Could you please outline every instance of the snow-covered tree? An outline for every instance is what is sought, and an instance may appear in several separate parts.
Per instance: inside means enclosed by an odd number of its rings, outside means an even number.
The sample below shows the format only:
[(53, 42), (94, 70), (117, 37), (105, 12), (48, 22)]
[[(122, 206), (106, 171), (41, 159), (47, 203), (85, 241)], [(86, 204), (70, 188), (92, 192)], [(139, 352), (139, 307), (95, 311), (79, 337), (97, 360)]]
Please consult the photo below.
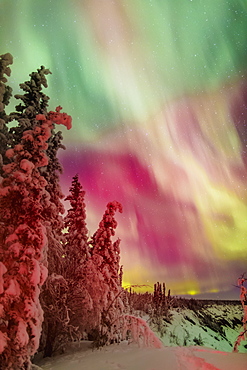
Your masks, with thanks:
[[(57, 332), (54, 326), (60, 328), (64, 321), (63, 317), (67, 316), (66, 308), (64, 306), (63, 301), (65, 297), (58, 298), (57, 294), (64, 295), (66, 290), (64, 288), (66, 284), (62, 277), (62, 268), (61, 257), (63, 254), (63, 220), (62, 216), (64, 209), (61, 199), (64, 197), (59, 184), (59, 174), (63, 171), (57, 157), (57, 153), (60, 148), (65, 148), (62, 144), (62, 136), (61, 132), (55, 132), (54, 126), (51, 126), (51, 136), (48, 138), (46, 151), (49, 161), (46, 165), (39, 167), (39, 171), (46, 181), (46, 186), (47, 196), (43, 200), (42, 217), (45, 223), (49, 247), (48, 251), (49, 269), (49, 276), (42, 288), (41, 299), (45, 318), (42, 335), (42, 345), (49, 354), (50, 350), (50, 344), (45, 340), (52, 337), (51, 333)], [(7, 115), (4, 111), (0, 113), (1, 115), (3, 126), (0, 130), (0, 143), (1, 149), (4, 148), (2, 155), (4, 165), (12, 160), (3, 155), (7, 147), (13, 147), (19, 144), (24, 132), (33, 129), (36, 125), (36, 116), (40, 114), (48, 116), (47, 110), (49, 97), (43, 93), (42, 89), (47, 86), (46, 74), (52, 73), (42, 65), (37, 71), (30, 74), (30, 80), (20, 84), (20, 88), (25, 92), (14, 96), (21, 101), (16, 107), (16, 111)], [(11, 92), (4, 84), (6, 80), (3, 74), (9, 75), (8, 64), (12, 63), (11, 55), (5, 53), (0, 60), (0, 76), (2, 84), (0, 90), (5, 92), (2, 101), (6, 105)], [(56, 112), (49, 112), (49, 117), (55, 123), (65, 125), (69, 130), (71, 127), (71, 117), (64, 113), (60, 113), (61, 107), (57, 107)], [(55, 310), (51, 308), (52, 300), (61, 305), (58, 310), (57, 321), (54, 319)], [(17, 125), (9, 129), (5, 124), (11, 121), (17, 122)], [(63, 282), (61, 289), (56, 289), (55, 295), (54, 286)]]
[(120, 324), (118, 319), (123, 311), (123, 302), (121, 298), (122, 289), (121, 284), (120, 251), (120, 238), (113, 242), (111, 238), (115, 235), (115, 230), (117, 226), (117, 222), (114, 217), (117, 210), (121, 213), (122, 211), (122, 205), (116, 201), (107, 203), (107, 208), (100, 223), (98, 229), (93, 236), (91, 241), (92, 249), (92, 256), (97, 266), (97, 268), (102, 275), (104, 284), (105, 284), (101, 315), (101, 323), (99, 337), (100, 344), (103, 344), (104, 342), (111, 341)]
[(86, 225), (86, 214), (85, 203), (84, 199), (85, 193), (78, 179), (78, 175), (74, 175), (72, 182), (72, 185), (70, 189), (70, 194), (64, 199), (70, 201), (71, 208), (69, 209), (67, 214), (64, 219), (64, 227), (68, 229), (65, 235), (65, 274), (66, 278), (71, 278), (76, 275), (81, 266), (85, 260), (90, 256), (88, 242), (88, 231)]
[(66, 198), (70, 203), (71, 207), (64, 219), (64, 225), (67, 230), (65, 234), (65, 243), (63, 264), (64, 268), (64, 275), (68, 284), (67, 306), (69, 310), (70, 324), (73, 328), (77, 327), (77, 335), (81, 338), (86, 333), (93, 339), (99, 332), (102, 319), (102, 314), (104, 306), (106, 307), (107, 297), (109, 288), (101, 267), (103, 257), (96, 253), (93, 253), (92, 244), (89, 248), (88, 233), (86, 222), (86, 211), (84, 198), (85, 192), (80, 183), (77, 175), (73, 177), (72, 184), (70, 188), (70, 194)]
[[(62, 144), (62, 136), (61, 132), (56, 132), (52, 129), (52, 135), (48, 142), (48, 147), (47, 152), (49, 156), (50, 160), (46, 168), (43, 169), (44, 175), (47, 181), (46, 189), (49, 194), (49, 205), (44, 209), (43, 216), (46, 220), (47, 228), (47, 234), (49, 246), (48, 251), (48, 277), (42, 288), (41, 295), (41, 301), (44, 312), (44, 319), (40, 350), (44, 350), (44, 356), (51, 356), (57, 350), (65, 345), (71, 329), (68, 307), (67, 305), (69, 288), (68, 283), (64, 275), (64, 268), (62, 259), (64, 255), (64, 236), (63, 232), (64, 226), (64, 222), (62, 216), (64, 212), (64, 207), (61, 201), (64, 196), (62, 193), (59, 181), (59, 175), (62, 171), (62, 168), (57, 157), (57, 153), (60, 148), (66, 149)], [(71, 127), (71, 120), (61, 112), (60, 114), (61, 107), (58, 107), (52, 118), (57, 123), (63, 123), (69, 130)]]
[(107, 208), (99, 225), (98, 230), (94, 234), (91, 241), (92, 249), (92, 255), (98, 255), (102, 257), (102, 262), (99, 266), (100, 270), (104, 272), (104, 268), (107, 267), (110, 273), (113, 280), (112, 284), (118, 287), (120, 286), (120, 281), (119, 277), (120, 269), (120, 239), (118, 239), (113, 243), (111, 238), (115, 235), (115, 230), (117, 226), (117, 222), (114, 217), (117, 210), (122, 214), (122, 206), (118, 201), (114, 201), (107, 204)]
[[(48, 232), (49, 248), (48, 252), (49, 266), (49, 274), (63, 274), (63, 269), (61, 259), (64, 253), (63, 247), (64, 237), (63, 233), (64, 225), (63, 215), (65, 211), (62, 200), (64, 196), (61, 190), (60, 181), (60, 175), (62, 172), (62, 167), (57, 156), (59, 149), (66, 149), (62, 142), (63, 139), (61, 131), (56, 132), (53, 128), (51, 136), (48, 142), (47, 154), (50, 160), (47, 166), (41, 170), (47, 182), (46, 190), (47, 190), (50, 196), (50, 200), (49, 207), (44, 208), (43, 217), (47, 220), (48, 226)], [(59, 106), (53, 114), (52, 118), (55, 123), (60, 124), (64, 124), (69, 130), (71, 127), (71, 117), (66, 115), (65, 113), (60, 113), (61, 107)]]
[[(83, 337), (83, 333), (89, 328), (89, 322), (87, 319), (88, 314), (92, 309), (92, 300), (90, 297), (88, 291), (90, 285), (91, 288), (92, 280), (88, 282), (88, 276), (93, 270), (94, 275), (97, 275), (93, 265), (90, 264), (90, 271), (88, 271), (89, 264), (88, 260), (90, 257), (88, 242), (88, 231), (86, 225), (86, 211), (84, 198), (85, 192), (82, 188), (77, 175), (75, 175), (72, 180), (72, 184), (70, 188), (70, 194), (64, 199), (69, 201), (71, 207), (64, 218), (64, 226), (66, 229), (64, 236), (63, 275), (65, 278), (68, 285), (67, 301), (68, 312), (70, 320), (71, 330), (77, 328), (77, 334), (79, 338)], [(95, 280), (96, 276), (90, 278)]]
[[(69, 330), (68, 317), (68, 309), (65, 303), (67, 300), (68, 285), (64, 275), (64, 271), (62, 259), (64, 252), (64, 234), (63, 236), (64, 223), (62, 215), (64, 212), (64, 207), (61, 201), (64, 197), (62, 193), (59, 180), (59, 176), (62, 171), (62, 167), (57, 157), (58, 149), (66, 149), (62, 144), (62, 135), (60, 131), (56, 132), (53, 128), (48, 143), (47, 154), (50, 160), (47, 166), (41, 169), (41, 171), (47, 182), (46, 190), (49, 194), (49, 203), (44, 209), (42, 214), (46, 221), (48, 242), (49, 246), (48, 251), (48, 277), (42, 288), (41, 295), (41, 302), (44, 312), (44, 319), (40, 350), (44, 350), (44, 356), (50, 356), (61, 344), (61, 338), (65, 338), (66, 334)], [(66, 116), (62, 113), (60, 113), (61, 107), (58, 107), (51, 118), (58, 124), (63, 122), (69, 130), (71, 127), (71, 119)]]
[[(56, 111), (47, 113), (48, 97), (42, 93), (42, 86), (47, 86), (45, 74), (51, 73), (42, 66), (38, 71), (31, 74), (30, 80), (19, 86), (25, 91), (24, 95), (15, 95), (23, 102), (16, 106), (16, 111), (7, 115), (4, 110), (11, 95), (11, 89), (5, 86), (6, 79), (3, 75), (9, 75), (8, 65), (12, 63), (12, 58), (10, 54), (0, 56), (0, 122), (1, 126), (0, 131), (2, 163), (1, 167), (2, 175), (0, 187), (0, 221), (1, 225), (0, 242), (0, 362), (4, 369), (30, 369), (30, 356), (34, 354), (38, 348), (43, 314), (39, 300), (40, 289), (47, 276), (47, 254), (49, 219), (46, 212), (52, 208), (52, 204), (47, 182), (44, 175), (50, 160), (48, 150), (54, 131), (54, 123), (71, 127), (71, 117), (64, 113), (60, 113), (61, 107), (57, 107)], [(18, 126), (8, 129), (5, 124), (12, 120), (16, 121)]]
[(46, 258), (47, 242), (46, 227), (42, 215), (43, 206), (49, 201), (49, 196), (46, 190), (46, 180), (40, 173), (39, 168), (47, 165), (49, 160), (46, 154), (48, 145), (47, 141), (50, 137), (53, 124), (51, 112), (47, 119), (44, 115), (36, 115), (36, 125), (33, 129), (24, 131), (20, 143), (6, 151), (6, 156), (13, 161), (3, 167), (3, 177), (0, 187), (0, 217), (4, 232), (3, 231), (0, 249), (0, 265), (1, 275), (0, 284), (1, 344), (0, 362), (4, 369), (30, 369), (30, 358), (38, 349), (43, 313), (39, 301), (40, 289), (47, 276), (47, 263)]

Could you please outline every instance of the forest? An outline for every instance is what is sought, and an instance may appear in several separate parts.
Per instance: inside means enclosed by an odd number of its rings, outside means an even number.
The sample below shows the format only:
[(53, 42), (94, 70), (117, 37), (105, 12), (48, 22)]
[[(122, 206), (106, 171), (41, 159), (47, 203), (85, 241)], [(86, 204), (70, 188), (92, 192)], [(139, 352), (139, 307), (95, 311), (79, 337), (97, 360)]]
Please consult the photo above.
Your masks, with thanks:
[[(123, 268), (120, 264), (120, 239), (112, 241), (117, 225), (114, 215), (117, 211), (122, 212), (122, 205), (116, 201), (109, 202), (98, 228), (91, 238), (88, 234), (84, 197), (85, 193), (76, 174), (73, 178), (70, 193), (64, 200), (70, 202), (70, 208), (64, 217), (63, 195), (59, 183), (59, 175), (62, 171), (57, 155), (59, 149), (65, 149), (61, 132), (56, 130), (55, 126), (61, 124), (70, 129), (72, 118), (62, 111), (60, 106), (54, 111), (47, 111), (49, 97), (42, 92), (42, 88), (47, 86), (46, 76), (51, 72), (43, 66), (35, 72), (30, 74), (30, 80), (19, 85), (24, 94), (14, 96), (21, 101), (14, 112), (7, 114), (5, 108), (9, 103), (12, 93), (11, 88), (5, 84), (11, 72), (10, 67), (14, 59), (11, 54), (3, 54), (0, 60), (0, 84), (1, 164), (0, 211), (1, 228), (0, 235), (1, 246), (0, 253), (0, 312), (1, 316), (0, 347), (0, 362), (3, 369), (29, 369), (31, 365), (31, 358), (37, 350), (44, 351), (44, 356), (50, 356), (60, 347), (64, 346), (67, 341), (78, 340), (86, 336), (92, 339), (97, 347), (115, 340), (120, 330), (125, 330), (132, 323), (133, 317), (125, 315), (128, 297), (122, 286)], [(124, 329), (123, 320), (127, 323)], [(9, 128), (10, 122), (15, 124)]]

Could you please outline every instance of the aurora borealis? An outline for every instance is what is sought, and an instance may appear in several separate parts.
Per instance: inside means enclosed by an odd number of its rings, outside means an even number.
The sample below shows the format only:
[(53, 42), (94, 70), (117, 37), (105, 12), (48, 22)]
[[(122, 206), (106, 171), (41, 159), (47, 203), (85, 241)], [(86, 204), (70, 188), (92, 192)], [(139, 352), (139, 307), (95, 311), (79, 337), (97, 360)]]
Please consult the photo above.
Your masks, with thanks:
[(123, 204), (123, 214), (117, 215), (118, 225), (117, 234), (121, 239), (121, 260), (124, 267), (124, 283), (151, 285), (157, 281), (165, 282), (173, 294), (197, 294), (202, 293), (231, 298), (233, 286), (240, 275), (247, 270), (247, 125), (246, 121), (247, 91), (247, 2), (243, 0), (57, 0), (0, 0), (0, 16), (1, 54), (9, 52), (15, 57), (9, 85), (18, 93), (18, 84), (26, 80), (30, 73), (43, 65), (51, 70), (46, 93), (50, 96), (51, 111), (59, 104), (74, 118), (72, 130), (62, 129), (66, 148), (59, 156), (65, 170), (60, 180), (65, 195), (76, 172), (86, 192), (86, 199), (89, 231), (93, 235), (109, 201), (116, 200)]

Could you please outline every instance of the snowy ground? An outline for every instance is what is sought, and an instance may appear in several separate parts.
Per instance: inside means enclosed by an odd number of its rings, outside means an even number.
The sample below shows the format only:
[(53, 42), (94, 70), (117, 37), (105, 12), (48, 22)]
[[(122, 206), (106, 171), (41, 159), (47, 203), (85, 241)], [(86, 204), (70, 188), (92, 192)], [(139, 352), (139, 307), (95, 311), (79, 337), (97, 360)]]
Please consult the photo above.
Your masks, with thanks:
[[(226, 304), (210, 304), (197, 311), (186, 308), (179, 308), (171, 310), (170, 323), (162, 319), (161, 332), (157, 332), (157, 325), (152, 325), (152, 328), (163, 344), (162, 349), (150, 348), (141, 348), (136, 344), (125, 341), (96, 350), (92, 350), (92, 342), (86, 341), (72, 344), (66, 348), (66, 352), (62, 355), (34, 361), (44, 370), (165, 370), (247, 370), (247, 350), (246, 341), (242, 342), (238, 349), (240, 353), (232, 353), (233, 346), (242, 326), (242, 305)], [(135, 315), (141, 315), (148, 323), (151, 319), (140, 312), (135, 312)]]
[(239, 353), (230, 353), (218, 351), (201, 347), (166, 347), (159, 349), (155, 349), (139, 348), (135, 345), (122, 342), (118, 345), (116, 344), (97, 350), (90, 349), (91, 342), (85, 341), (71, 348), (65, 354), (51, 358), (42, 360), (37, 364), (44, 370), (137, 370), (218, 370), (247, 370), (247, 354)]

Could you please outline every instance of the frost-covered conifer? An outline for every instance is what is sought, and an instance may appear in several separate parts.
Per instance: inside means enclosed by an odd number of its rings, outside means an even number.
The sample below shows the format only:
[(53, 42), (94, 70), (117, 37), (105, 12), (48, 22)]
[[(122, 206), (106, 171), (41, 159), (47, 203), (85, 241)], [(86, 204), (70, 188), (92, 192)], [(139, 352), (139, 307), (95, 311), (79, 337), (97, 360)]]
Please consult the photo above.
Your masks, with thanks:
[[(40, 297), (43, 310), (44, 310), (44, 321), (43, 323), (40, 350), (44, 350), (44, 356), (51, 356), (53, 352), (61, 346), (61, 338), (67, 338), (67, 334), (70, 330), (68, 308), (66, 304), (67, 300), (68, 284), (63, 275), (63, 268), (62, 257), (64, 253), (63, 246), (63, 235), (62, 231), (64, 227), (63, 219), (61, 215), (65, 210), (60, 200), (63, 198), (59, 182), (59, 172), (63, 172), (57, 157), (57, 152), (60, 148), (64, 148), (61, 143), (62, 137), (61, 132), (56, 132), (52, 126), (51, 135), (48, 141), (47, 154), (49, 157), (49, 161), (47, 165), (40, 170), (47, 182), (46, 189), (49, 196), (49, 202), (45, 202), (42, 214), (46, 224), (48, 243), (49, 246), (47, 255), (48, 259), (48, 276), (42, 288)], [(50, 112), (46, 115), (55, 123), (65, 125), (69, 130), (71, 127), (71, 117), (66, 114), (60, 112), (62, 108), (58, 106), (55, 112)]]
[[(61, 199), (64, 197), (59, 184), (59, 173), (63, 172), (57, 157), (57, 153), (60, 148), (66, 148), (61, 144), (62, 136), (61, 132), (55, 132), (54, 126), (51, 126), (51, 134), (47, 143), (48, 145), (46, 151), (49, 161), (46, 165), (39, 167), (39, 171), (46, 181), (47, 196), (42, 199), (42, 216), (46, 226), (47, 236), (49, 244), (48, 254), (49, 266), (49, 276), (42, 288), (41, 300), (45, 313), (45, 321), (43, 326), (42, 339), (42, 344), (46, 349), (48, 353), (51, 352), (50, 345), (46, 342), (46, 338), (53, 336), (48, 331), (48, 326), (51, 333), (56, 333), (59, 329), (54, 329), (55, 326), (60, 328), (67, 313), (63, 303), (66, 293), (66, 284), (65, 280), (61, 278), (62, 274), (62, 268), (61, 257), (63, 254), (63, 236), (62, 232), (63, 228), (63, 221), (62, 216), (64, 209)], [(52, 73), (42, 65), (37, 71), (30, 74), (30, 80), (20, 84), (20, 88), (25, 92), (14, 97), (22, 101), (15, 107), (16, 111), (11, 113), (7, 116), (4, 112), (0, 113), (3, 122), (15, 121), (18, 124), (8, 130), (6, 124), (0, 132), (0, 145), (4, 153), (7, 147), (13, 147), (19, 144), (24, 132), (28, 130), (32, 130), (36, 124), (36, 116), (42, 113), (46, 118), (48, 114), (47, 110), (49, 97), (42, 92), (43, 87), (47, 87), (46, 75)], [(57, 107), (56, 112), (50, 112), (49, 117), (57, 124), (64, 124), (69, 130), (71, 127), (71, 117), (64, 113), (60, 113), (61, 107)], [(10, 74), (6, 64), (11, 64), (12, 61), (8, 53), (0, 58), (0, 77), (4, 74)], [(11, 91), (5, 87), (4, 103), (6, 104)], [(51, 308), (51, 301), (55, 301), (57, 305), (60, 305), (55, 316), (55, 310)], [(11, 158), (7, 158), (3, 153), (3, 164), (11, 163)], [(56, 284), (62, 284), (62, 287), (56, 290), (53, 289)], [(58, 298), (57, 294), (58, 290), (60, 294)], [(3, 76), (3, 83), (6, 79)], [(56, 320), (53, 318), (59, 316)]]
[[(39, 301), (40, 289), (47, 276), (47, 243), (49, 221), (46, 215), (47, 210), (52, 208), (51, 198), (47, 188), (47, 182), (44, 176), (45, 170), (49, 164), (49, 159), (47, 155), (50, 139), (53, 135), (54, 129), (54, 123), (63, 124), (69, 129), (71, 125), (71, 118), (64, 113), (60, 113), (61, 107), (56, 108), (56, 112), (46, 112), (48, 98), (41, 92), (42, 86), (47, 86), (45, 75), (50, 72), (43, 67), (38, 72), (32, 73), (30, 81), (20, 85), (26, 94), (15, 96), (23, 102), (16, 107), (16, 111), (8, 116), (1, 110), (1, 118), (5, 123), (15, 119), (19, 125), (8, 130), (0, 137), (4, 139), (6, 151), (3, 155), (2, 177), (0, 188), (0, 220), (1, 224), (0, 247), (0, 314), (1, 318), (0, 333), (0, 362), (4, 369), (30, 369), (30, 356), (34, 354), (38, 348), (43, 314)], [(11, 91), (5, 88), (5, 94), (2, 103), (6, 104)], [(1, 82), (6, 82), (1, 78), (3, 73), (9, 74), (2, 68), (0, 72)], [(6, 62), (6, 54), (2, 60)], [(10, 65), (12, 60), (7, 58)]]
[(64, 219), (64, 226), (67, 230), (65, 237), (65, 275), (67, 278), (71, 278), (77, 274), (81, 267), (81, 264), (90, 256), (88, 242), (88, 231), (86, 225), (86, 212), (84, 198), (85, 194), (80, 183), (78, 179), (78, 174), (73, 177), (72, 185), (70, 189), (70, 194), (64, 199), (70, 201), (71, 208), (69, 209), (67, 214)]
[(97, 269), (101, 272), (105, 286), (102, 309), (101, 316), (100, 341), (104, 343), (113, 339), (120, 324), (118, 320), (123, 310), (123, 303), (121, 297), (122, 290), (120, 282), (121, 281), (120, 277), (121, 273), (120, 266), (120, 239), (117, 239), (114, 243), (111, 239), (115, 234), (115, 230), (117, 226), (117, 222), (114, 217), (117, 210), (121, 213), (122, 211), (122, 205), (116, 201), (107, 203), (107, 208), (99, 225), (98, 229), (93, 236), (91, 243), (93, 247), (92, 250), (92, 255), (95, 260), (97, 265)]
[(64, 198), (60, 185), (60, 175), (62, 172), (62, 167), (57, 157), (58, 149), (66, 149), (62, 144), (62, 135), (60, 131), (57, 132), (53, 129), (51, 133), (51, 137), (48, 141), (48, 145), (47, 154), (50, 160), (47, 166), (41, 169), (41, 171), (47, 182), (46, 190), (49, 194), (49, 206), (45, 207), (43, 213), (44, 220), (47, 220), (47, 231), (49, 243), (48, 255), (49, 265), (49, 275), (56, 273), (59, 275), (63, 274), (63, 270), (61, 261), (61, 257), (64, 253), (63, 248), (63, 244), (64, 238), (63, 234), (64, 224), (62, 215), (64, 214), (65, 210), (61, 200)]
[(92, 238), (91, 245), (93, 246), (92, 251), (93, 255), (97, 254), (103, 258), (102, 262), (99, 268), (103, 271), (104, 267), (107, 266), (117, 286), (119, 286), (119, 280), (120, 264), (119, 266), (120, 258), (120, 247), (119, 249), (120, 240), (118, 239), (113, 243), (111, 238), (115, 235), (115, 230), (117, 226), (117, 222), (114, 217), (117, 210), (122, 214), (122, 206), (118, 201), (114, 201), (107, 204), (107, 208), (100, 223), (98, 230), (94, 234)]
[(3, 229), (0, 250), (0, 263), (1, 277), (0, 282), (1, 346), (0, 362), (4, 369), (30, 369), (30, 358), (38, 349), (43, 313), (39, 301), (40, 289), (47, 276), (47, 265), (46, 256), (47, 242), (46, 227), (42, 215), (44, 201), (48, 202), (49, 197), (46, 189), (46, 180), (40, 173), (39, 168), (47, 165), (49, 160), (46, 154), (49, 139), (53, 125), (52, 116), (53, 112), (49, 113), (47, 118), (43, 115), (36, 116), (36, 124), (33, 129), (24, 131), (20, 142), (6, 151), (6, 156), (13, 161), (3, 167), (3, 177), (0, 187), (0, 217)]
[[(64, 234), (63, 236), (64, 223), (62, 215), (64, 212), (64, 207), (61, 201), (64, 197), (62, 193), (59, 181), (59, 176), (62, 171), (62, 167), (57, 157), (58, 149), (66, 149), (62, 144), (62, 135), (60, 131), (56, 132), (53, 128), (51, 132), (51, 136), (48, 142), (47, 154), (50, 160), (47, 166), (42, 168), (41, 171), (47, 182), (46, 190), (49, 194), (49, 204), (43, 209), (43, 216), (46, 221), (48, 242), (49, 246), (48, 251), (48, 277), (42, 288), (41, 295), (41, 302), (44, 312), (44, 320), (41, 341), (40, 350), (44, 350), (45, 356), (50, 356), (60, 344), (61, 332), (63, 337), (69, 329), (68, 326), (68, 310), (65, 303), (67, 299), (68, 285), (66, 280), (63, 275), (64, 273), (62, 258), (64, 254)], [(58, 107), (52, 118), (57, 123), (59, 123), (59, 117), (69, 130), (71, 126), (71, 120), (69, 119), (60, 112), (61, 107)]]
[[(68, 230), (64, 235), (64, 253), (63, 264), (64, 276), (68, 284), (67, 305), (69, 312), (70, 324), (73, 328), (78, 327), (77, 334), (79, 337), (83, 337), (83, 333), (90, 330), (90, 321), (88, 317), (89, 314), (92, 310), (92, 299), (89, 294), (89, 289), (96, 278), (97, 281), (97, 273), (93, 264), (88, 261), (90, 257), (88, 242), (88, 231), (86, 225), (86, 212), (84, 199), (85, 193), (80, 183), (77, 175), (75, 175), (72, 181), (72, 185), (70, 188), (70, 194), (64, 199), (69, 201), (71, 207), (68, 211), (64, 219), (64, 227)], [(92, 274), (91, 281), (87, 278)]]
[[(43, 216), (46, 221), (47, 235), (49, 247), (47, 253), (47, 258), (49, 262), (48, 267), (48, 277), (42, 288), (40, 297), (43, 310), (44, 310), (44, 318), (41, 341), (40, 350), (44, 350), (45, 356), (51, 356), (56, 346), (56, 342), (60, 332), (67, 330), (67, 320), (68, 312), (65, 304), (67, 297), (68, 286), (63, 274), (63, 265), (62, 258), (64, 254), (63, 245), (63, 241), (64, 237), (62, 231), (64, 227), (63, 219), (61, 215), (64, 211), (61, 201), (63, 197), (59, 183), (59, 175), (55, 169), (56, 157), (51, 154), (51, 141), (48, 141), (48, 153), (50, 160), (48, 166), (42, 172), (47, 181), (46, 189), (49, 196), (49, 201), (43, 212)], [(51, 138), (53, 142), (57, 135), (55, 133)]]

